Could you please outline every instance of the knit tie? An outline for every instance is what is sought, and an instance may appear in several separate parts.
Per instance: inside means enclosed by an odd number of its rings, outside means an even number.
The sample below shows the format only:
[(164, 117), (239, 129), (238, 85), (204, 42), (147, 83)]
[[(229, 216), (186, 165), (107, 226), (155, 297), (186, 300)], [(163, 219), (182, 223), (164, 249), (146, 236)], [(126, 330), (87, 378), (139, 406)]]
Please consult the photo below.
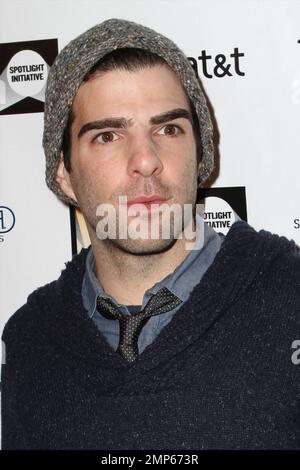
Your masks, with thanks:
[(183, 302), (167, 288), (163, 287), (154, 295), (150, 299), (144, 309), (137, 313), (128, 315), (123, 315), (118, 309), (111, 299), (97, 297), (97, 309), (103, 316), (109, 319), (119, 319), (120, 330), (119, 343), (117, 350), (127, 361), (132, 362), (136, 359), (139, 353), (138, 350), (138, 341), (139, 335), (143, 327), (151, 316), (158, 315), (172, 310)]

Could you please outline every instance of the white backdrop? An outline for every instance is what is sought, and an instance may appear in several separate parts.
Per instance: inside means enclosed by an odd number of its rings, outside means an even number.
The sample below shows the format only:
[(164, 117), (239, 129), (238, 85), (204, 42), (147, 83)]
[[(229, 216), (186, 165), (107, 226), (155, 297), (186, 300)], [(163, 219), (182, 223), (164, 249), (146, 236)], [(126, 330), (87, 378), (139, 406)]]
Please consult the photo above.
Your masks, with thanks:
[[(159, 31), (174, 40), (188, 56), (196, 60), (198, 72), (213, 108), (220, 136), (219, 148), (220, 160), (219, 175), (213, 186), (217, 188), (245, 188), (248, 222), (257, 229), (264, 228), (300, 242), (300, 189), (299, 136), (300, 83), (300, 0), (158, 0), (150, 2), (145, 0), (0, 0), (0, 111), (0, 236), (0, 329), (17, 308), (23, 304), (32, 290), (58, 277), (66, 261), (71, 259), (71, 248), (69, 210), (47, 188), (44, 182), (45, 165), (41, 143), (43, 112), (21, 113), (17, 110), (11, 114), (4, 113), (11, 90), (6, 80), (8, 61), (1, 51), (1, 44), (57, 39), (59, 50), (73, 38), (95, 24), (112, 17), (123, 18), (139, 22)], [(215, 67), (224, 59), (220, 55), (225, 56), (225, 69)], [(34, 98), (42, 101), (43, 91)], [(211, 211), (217, 210), (213, 201)], [(221, 211), (225, 203), (220, 200)]]

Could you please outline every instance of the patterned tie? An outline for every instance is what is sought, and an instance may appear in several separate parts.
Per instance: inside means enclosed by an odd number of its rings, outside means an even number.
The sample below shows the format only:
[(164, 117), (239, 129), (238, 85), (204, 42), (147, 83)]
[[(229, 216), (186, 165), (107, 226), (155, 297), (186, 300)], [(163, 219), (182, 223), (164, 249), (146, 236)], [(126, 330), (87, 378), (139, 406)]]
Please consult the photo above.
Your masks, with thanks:
[(132, 362), (136, 359), (139, 353), (138, 350), (138, 340), (140, 332), (151, 316), (158, 315), (172, 310), (183, 302), (167, 288), (163, 287), (153, 296), (152, 296), (143, 310), (137, 313), (129, 315), (124, 315), (120, 312), (111, 299), (97, 297), (97, 309), (106, 319), (119, 319), (120, 331), (119, 344), (117, 350), (127, 361)]

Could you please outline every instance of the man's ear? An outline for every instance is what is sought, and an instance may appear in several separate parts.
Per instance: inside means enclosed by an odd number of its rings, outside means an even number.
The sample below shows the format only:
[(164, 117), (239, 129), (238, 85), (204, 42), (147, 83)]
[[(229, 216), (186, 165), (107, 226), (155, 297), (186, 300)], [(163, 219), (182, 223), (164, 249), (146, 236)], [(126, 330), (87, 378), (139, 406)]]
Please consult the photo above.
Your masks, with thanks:
[(200, 172), (201, 170), (204, 166), (203, 161), (199, 161), (201, 162), (198, 162), (197, 167), (197, 187), (199, 188), (201, 184), (202, 178), (201, 180)]
[(200, 170), (204, 165), (202, 159), (198, 164), (198, 175), (200, 171)]
[(60, 158), (56, 172), (56, 181), (59, 185), (62, 191), (69, 197), (78, 202), (76, 197), (71, 183), (70, 176), (64, 165), (63, 153), (61, 151)]

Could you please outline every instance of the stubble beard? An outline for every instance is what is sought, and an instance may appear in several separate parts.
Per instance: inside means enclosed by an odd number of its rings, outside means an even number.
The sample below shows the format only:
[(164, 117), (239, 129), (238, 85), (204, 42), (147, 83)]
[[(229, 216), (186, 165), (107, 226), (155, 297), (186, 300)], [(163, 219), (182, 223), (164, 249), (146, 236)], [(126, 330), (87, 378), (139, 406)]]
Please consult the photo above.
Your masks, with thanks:
[[(187, 167), (182, 179), (184, 186), (157, 188), (152, 192), (167, 195), (176, 195), (176, 198), (171, 197), (167, 204), (170, 205), (175, 204), (181, 207), (182, 214), (182, 218), (171, 216), (169, 221), (169, 238), (164, 238), (162, 229), (163, 225), (162, 221), (164, 216), (163, 213), (154, 216), (154, 224), (159, 223), (159, 235), (156, 240), (150, 237), (150, 222), (149, 224), (148, 237), (146, 240), (141, 238), (133, 239), (127, 234), (126, 238), (119, 238), (119, 232), (120, 220), (118, 207), (116, 203), (117, 195), (115, 195), (113, 207), (114, 206), (116, 210), (116, 236), (106, 238), (100, 241), (97, 235), (97, 226), (99, 219), (96, 214), (98, 206), (95, 205), (96, 198), (94, 193), (88, 189), (92, 186), (88, 185), (81, 201), (78, 201), (84, 217), (92, 244), (101, 245), (104, 250), (111, 253), (115, 252), (140, 256), (150, 256), (168, 251), (177, 243), (181, 241), (184, 236), (184, 230), (188, 223), (195, 226), (197, 183), (196, 168), (192, 167), (193, 163), (187, 166)], [(184, 219), (184, 205), (189, 205), (192, 209), (192, 216), (188, 218)], [(128, 227), (133, 218), (128, 216), (127, 222)], [(148, 221), (152, 219), (150, 211), (148, 214)], [(119, 192), (118, 196), (122, 195)]]

